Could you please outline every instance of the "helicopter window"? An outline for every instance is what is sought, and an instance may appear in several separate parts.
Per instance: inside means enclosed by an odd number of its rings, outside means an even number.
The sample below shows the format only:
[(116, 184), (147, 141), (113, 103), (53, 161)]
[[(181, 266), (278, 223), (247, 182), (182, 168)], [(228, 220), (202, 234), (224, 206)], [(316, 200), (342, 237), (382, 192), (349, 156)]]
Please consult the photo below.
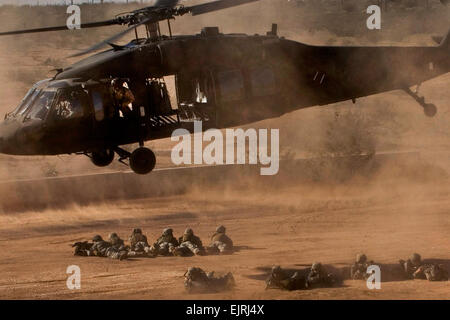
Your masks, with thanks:
[(51, 106), (56, 93), (55, 91), (43, 91), (42, 93), (37, 99), (32, 106), (27, 116), (27, 118), (32, 119), (37, 119), (44, 120)]
[(195, 89), (196, 91), (196, 103), (208, 103), (208, 99), (205, 88), (206, 88), (206, 78), (202, 86), (200, 82), (197, 78)]
[(95, 118), (97, 121), (101, 121), (104, 120), (105, 114), (104, 109), (103, 98), (103, 94), (100, 92), (96, 91), (92, 91), (92, 96), (95, 113)]
[(12, 114), (15, 116), (19, 116), (25, 113), (29, 108), (29, 107), (36, 97), (40, 92), (41, 91), (34, 89), (30, 89), (27, 94), (24, 98), (20, 104)]
[(240, 100), (244, 98), (244, 82), (242, 74), (240, 70), (234, 70), (230, 71), (218, 72), (218, 81), (220, 89), (221, 95), (223, 101), (233, 101)]
[(81, 92), (77, 91), (68, 92), (63, 90), (59, 96), (58, 101), (55, 108), (56, 114), (57, 119), (64, 119), (79, 118), (83, 116), (83, 107), (80, 98)]
[(276, 79), (274, 74), (272, 70), (268, 68), (256, 68), (250, 71), (250, 78), (253, 95), (257, 97), (271, 95), (275, 94), (277, 92), (277, 88)]

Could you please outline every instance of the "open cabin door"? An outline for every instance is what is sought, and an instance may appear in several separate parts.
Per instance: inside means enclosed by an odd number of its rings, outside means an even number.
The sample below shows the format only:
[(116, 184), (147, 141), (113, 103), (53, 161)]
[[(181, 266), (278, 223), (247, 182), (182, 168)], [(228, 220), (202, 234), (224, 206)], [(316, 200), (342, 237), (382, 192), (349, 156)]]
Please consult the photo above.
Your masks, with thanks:
[(176, 80), (178, 107), (179, 122), (186, 123), (197, 121), (202, 121), (204, 126), (209, 127), (215, 127), (217, 122), (216, 115), (216, 106), (217, 106), (214, 80), (213, 75), (208, 69), (199, 73), (180, 73), (176, 75)]

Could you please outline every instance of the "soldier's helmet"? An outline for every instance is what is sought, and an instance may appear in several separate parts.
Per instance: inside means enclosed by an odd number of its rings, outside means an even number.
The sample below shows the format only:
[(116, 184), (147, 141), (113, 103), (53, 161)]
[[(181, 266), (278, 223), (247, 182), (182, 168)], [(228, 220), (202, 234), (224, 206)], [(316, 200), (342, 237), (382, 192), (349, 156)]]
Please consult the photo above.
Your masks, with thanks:
[(217, 226), (216, 231), (218, 233), (224, 233), (226, 232), (226, 228), (222, 225), (218, 227)]
[(192, 280), (198, 280), (201, 276), (201, 275), (205, 273), (201, 268), (195, 267), (190, 267), (186, 273), (185, 275), (186, 277), (191, 279)]
[(272, 267), (272, 274), (277, 275), (275, 274), (280, 274), (282, 270), (280, 266), (278, 265), (276, 265)]
[(92, 240), (94, 242), (96, 242), (103, 241), (102, 237), (99, 235), (95, 235)]
[(412, 263), (417, 264), (421, 263), (421, 258), (420, 254), (416, 253), (414, 253), (411, 257), (411, 259), (410, 257)]
[(164, 229), (162, 234), (165, 236), (168, 236), (173, 235), (173, 230), (171, 228), (168, 228)]
[(135, 228), (134, 230), (133, 228), (132, 234), (142, 234), (142, 230), (139, 228)]
[(322, 268), (322, 266), (320, 262), (316, 262), (312, 264), (311, 270), (317, 272), (319, 272)]
[(193, 235), (194, 234), (192, 229), (191, 228), (187, 228), (186, 230), (185, 228), (184, 235)]
[(113, 79), (111, 82), (112, 86), (116, 88), (118, 88), (123, 87), (124, 83), (124, 80), (122, 79)]
[(108, 240), (118, 239), (119, 238), (117, 234), (118, 233), (110, 233), (108, 238), (110, 239)]
[(356, 258), (356, 262), (359, 263), (365, 263), (367, 260), (367, 256), (364, 254), (357, 254)]

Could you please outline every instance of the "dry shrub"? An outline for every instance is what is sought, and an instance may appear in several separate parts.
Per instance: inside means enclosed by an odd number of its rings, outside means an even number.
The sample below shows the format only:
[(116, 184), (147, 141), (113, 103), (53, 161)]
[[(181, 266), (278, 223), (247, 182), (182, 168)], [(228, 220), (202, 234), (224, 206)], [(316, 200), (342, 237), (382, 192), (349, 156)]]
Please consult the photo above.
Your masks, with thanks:
[(374, 129), (378, 123), (377, 119), (370, 116), (358, 109), (346, 109), (343, 111), (336, 111), (333, 116), (329, 115), (323, 119), (323, 134), (317, 142), (308, 146), (309, 152), (313, 155), (313, 159), (309, 161), (309, 167), (312, 180), (320, 180), (324, 179), (341, 181), (346, 180), (354, 176), (356, 172), (363, 173), (376, 151), (376, 139), (374, 133)]

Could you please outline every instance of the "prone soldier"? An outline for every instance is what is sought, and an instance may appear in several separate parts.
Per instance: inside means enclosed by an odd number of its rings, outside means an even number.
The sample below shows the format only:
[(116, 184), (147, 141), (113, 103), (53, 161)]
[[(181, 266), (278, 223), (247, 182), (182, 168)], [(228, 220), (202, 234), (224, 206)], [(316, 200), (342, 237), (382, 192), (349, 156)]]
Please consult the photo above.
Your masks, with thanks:
[(299, 290), (305, 288), (305, 283), (304, 278), (302, 279), (296, 271), (291, 277), (279, 266), (273, 266), (271, 272), (270, 276), (266, 280), (266, 289), (280, 289), (292, 291), (293, 290)]
[(306, 278), (305, 287), (309, 289), (311, 288), (326, 287), (331, 287), (335, 284), (336, 280), (333, 274), (329, 273), (327, 273), (325, 269), (322, 265), (321, 263), (317, 262), (312, 265), (311, 269)]
[(72, 245), (73, 248), (75, 248), (74, 251), (74, 255), (77, 256), (89, 256), (93, 245), (94, 244), (87, 241), (83, 241), (85, 242), (77, 242)]
[(116, 247), (113, 246), (110, 242), (104, 241), (100, 235), (96, 235), (92, 240), (93, 244), (90, 250), (89, 255), (92, 255), (102, 257), (108, 257), (114, 259), (125, 260), (128, 256), (128, 252), (125, 250), (120, 250)]
[(176, 256), (183, 256), (200, 255), (204, 255), (205, 250), (203, 246), (202, 242), (199, 237), (196, 236), (191, 228), (187, 228), (184, 233), (183, 236), (179, 238), (179, 246), (173, 249), (172, 253)]
[(214, 272), (207, 273), (200, 268), (194, 268), (196, 267), (188, 269), (184, 276), (185, 277), (184, 286), (188, 293), (197, 293), (218, 292), (222, 291), (231, 290), (235, 285), (235, 281), (232, 273), (228, 273), (223, 276), (215, 276)]
[(448, 281), (448, 272), (445, 268), (443, 264), (430, 264), (424, 266), (424, 271), (423, 271), (427, 280), (432, 281)]
[(374, 264), (374, 262), (372, 261), (367, 261), (367, 256), (364, 254), (357, 254), (355, 262), (352, 265), (350, 269), (350, 275), (351, 279), (356, 280), (367, 280), (370, 275), (370, 274), (367, 273), (367, 269), (369, 266)]
[(148, 243), (147, 237), (143, 234), (141, 229), (140, 228), (136, 228), (134, 229), (133, 229), (131, 234), (129, 237), (130, 246), (129, 251), (129, 256), (144, 256), (153, 257), (156, 255), (154, 255), (150, 246)]
[(401, 260), (399, 262), (406, 277), (410, 279), (425, 279), (426, 277), (424, 273), (424, 268), (422, 268), (423, 265), (420, 254), (416, 253), (414, 253), (407, 261)]
[(125, 246), (124, 240), (121, 239), (117, 234), (118, 233), (111, 233), (108, 238), (108, 239), (111, 244), (112, 248), (113, 248), (118, 251), (128, 251), (129, 247), (127, 246)]
[(173, 235), (173, 231), (171, 228), (168, 228), (164, 229), (162, 234), (156, 241), (153, 245), (153, 250), (156, 255), (160, 255), (167, 256), (171, 255), (173, 251), (174, 253), (175, 248), (179, 246), (179, 244), (177, 240)]
[(400, 259), (400, 263), (405, 274), (409, 279), (426, 279), (430, 281), (448, 281), (448, 273), (443, 264), (439, 264), (427, 263), (423, 263), (419, 254), (415, 253), (406, 261)]
[(223, 254), (232, 253), (233, 249), (233, 242), (226, 234), (226, 229), (224, 226), (220, 226), (216, 228), (216, 232), (212, 235), (211, 240), (212, 241), (209, 247), (207, 247), (207, 252), (210, 254)]

